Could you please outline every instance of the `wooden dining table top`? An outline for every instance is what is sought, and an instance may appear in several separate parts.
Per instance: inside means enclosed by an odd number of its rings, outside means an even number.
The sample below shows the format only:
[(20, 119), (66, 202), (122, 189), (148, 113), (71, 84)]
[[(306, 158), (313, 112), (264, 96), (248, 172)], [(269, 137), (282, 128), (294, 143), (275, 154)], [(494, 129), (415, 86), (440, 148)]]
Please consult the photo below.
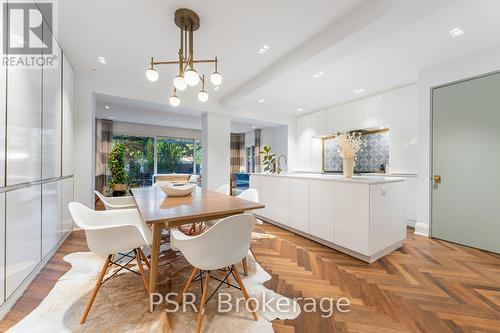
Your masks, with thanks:
[(218, 219), (256, 209), (264, 208), (265, 206), (261, 204), (231, 196), (211, 190), (203, 189), (197, 185), (193, 191), (193, 194), (185, 197), (168, 197), (158, 186), (135, 188), (131, 190), (139, 211), (147, 224), (164, 223), (169, 227), (173, 227), (188, 223)]

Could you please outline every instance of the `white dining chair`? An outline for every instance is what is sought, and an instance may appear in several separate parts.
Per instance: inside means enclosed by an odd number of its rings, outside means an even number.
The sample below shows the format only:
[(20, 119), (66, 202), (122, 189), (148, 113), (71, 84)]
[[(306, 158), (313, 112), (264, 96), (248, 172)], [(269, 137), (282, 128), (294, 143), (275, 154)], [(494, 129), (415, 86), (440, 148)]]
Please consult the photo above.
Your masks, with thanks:
[(94, 192), (103, 203), (107, 211), (108, 210), (120, 209), (135, 208), (136, 204), (134, 199), (133, 196), (111, 197), (107, 197), (98, 191), (94, 191)]
[[(237, 196), (235, 197), (245, 200), (251, 201), (257, 203), (259, 202), (259, 197), (258, 192), (255, 188), (250, 188), (242, 192)], [(242, 259), (243, 273), (246, 277), (248, 274), (248, 266), (246, 256)], [(209, 229), (221, 220), (210, 220), (204, 222), (205, 226)], [(264, 222), (260, 221), (262, 220), (256, 219), (256, 223), (258, 224), (262, 224)], [(250, 248), (251, 253), (252, 251), (252, 256), (254, 256), (253, 252)]]
[[(150, 228), (146, 225), (137, 209), (126, 209), (106, 211), (96, 211), (89, 208), (80, 203), (72, 202), (68, 205), (72, 218), (79, 227), (85, 231), (88, 246), (91, 251), (106, 258), (99, 276), (83, 315), (80, 324), (84, 323), (95, 299), (100, 286), (105, 283), (108, 279), (117, 274), (120, 270), (125, 269), (140, 275), (144, 284), (146, 291), (148, 291), (148, 284), (145, 276), (140, 253), (141, 247), (149, 246), (152, 242), (152, 234)], [(104, 280), (107, 271), (113, 264), (120, 268), (110, 276)], [(127, 266), (134, 260), (136, 260), (139, 268), (139, 273), (132, 270)], [(115, 260), (114, 255), (125, 251), (121, 258)], [(126, 257), (130, 260), (126, 263), (117, 263)], [(147, 259), (143, 256), (147, 266), (149, 267)]]
[[(172, 249), (181, 252), (189, 263), (194, 267), (184, 287), (181, 296), (181, 300), (193, 281), (200, 281), (204, 279), (196, 327), (196, 332), (200, 332), (206, 303), (217, 291), (223, 283), (224, 284), (240, 289), (248, 303), (254, 319), (258, 319), (253, 303), (249, 302), (249, 296), (238, 272), (234, 265), (247, 255), (250, 245), (252, 228), (256, 221), (254, 216), (250, 214), (242, 214), (228, 217), (221, 220), (205, 232), (197, 236), (188, 236), (176, 229), (171, 229), (171, 241)], [(210, 278), (220, 282), (219, 286), (215, 290), (207, 299), (209, 283)], [(211, 271), (224, 270), (226, 274), (223, 280), (211, 276)], [(227, 281), (231, 274), (237, 282), (238, 287), (231, 284)]]
[(220, 186), (216, 189), (215, 188), (215, 192), (224, 193), (222, 194), (230, 195), (230, 185), (228, 184), (224, 184)]

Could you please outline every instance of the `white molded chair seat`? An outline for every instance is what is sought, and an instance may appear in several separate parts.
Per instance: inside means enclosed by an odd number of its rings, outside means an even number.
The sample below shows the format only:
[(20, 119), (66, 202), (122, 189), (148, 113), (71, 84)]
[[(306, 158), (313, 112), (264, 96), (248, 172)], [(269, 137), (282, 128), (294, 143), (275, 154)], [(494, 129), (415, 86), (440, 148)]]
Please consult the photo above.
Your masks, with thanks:
[(97, 191), (94, 191), (95, 193), (98, 197), (103, 203), (106, 209), (107, 210), (122, 209), (135, 208), (136, 206), (135, 200), (134, 200), (133, 196), (111, 197), (107, 197), (105, 196), (101, 193)]
[[(257, 190), (253, 188), (248, 188), (250, 189), (245, 190), (235, 197), (245, 200), (251, 201), (257, 203), (259, 203), (259, 197), (258, 192)], [(204, 222), (208, 229), (214, 226), (219, 220), (210, 220)], [(258, 224), (262, 224), (262, 221), (258, 220), (257, 221)], [(228, 192), (229, 190), (229, 185), (227, 185), (228, 187)]]
[(255, 222), (255, 217), (250, 214), (241, 214), (222, 219), (211, 228), (199, 235), (195, 236), (188, 236), (176, 229), (171, 229), (171, 245), (173, 250), (179, 250), (194, 268), (183, 290), (183, 294), (187, 292), (198, 270), (200, 270), (199, 279), (204, 279), (204, 286), (200, 303), (196, 328), (196, 332), (200, 332), (202, 323), (209, 286), (209, 282), (211, 278), (211, 271), (223, 269), (228, 269), (226, 278), (222, 281), (228, 279), (229, 275), (233, 275), (237, 282), (245, 298), (249, 304), (250, 309), (255, 320), (257, 320), (257, 316), (253, 306), (249, 301), (249, 296), (234, 264), (242, 260), (247, 255), (250, 245), (252, 228)]
[(215, 192), (224, 193), (222, 194), (230, 195), (230, 185), (228, 184), (224, 184), (220, 186), (216, 189), (215, 188)]
[[(136, 260), (139, 268), (140, 273), (146, 292), (148, 292), (148, 284), (144, 272), (142, 261), (144, 261), (149, 268), (149, 263), (141, 248), (152, 243), (152, 234), (150, 228), (146, 225), (137, 209), (127, 209), (100, 211), (96, 211), (76, 202), (69, 203), (69, 210), (74, 221), (79, 227), (85, 231), (88, 245), (90, 250), (100, 255), (107, 256), (102, 269), (83, 315), (80, 323), (83, 324), (91, 308), (99, 289), (102, 284), (107, 271), (113, 265), (117, 265), (120, 269), (126, 269), (131, 270), (127, 266), (131, 261)], [(131, 258), (126, 264), (119, 264), (114, 258), (115, 254), (127, 251), (131, 251), (127, 254), (122, 254), (122, 259), (126, 257)], [(129, 255), (133, 252), (134, 256)]]
[(137, 209), (126, 209), (106, 211), (96, 211), (89, 208), (80, 203), (74, 202), (70, 202), (69, 208), (72, 218), (79, 227), (85, 231), (89, 248), (93, 252), (103, 255), (107, 255), (142, 247), (147, 246), (152, 243), (152, 234), (150, 229), (143, 220), (142, 217)]

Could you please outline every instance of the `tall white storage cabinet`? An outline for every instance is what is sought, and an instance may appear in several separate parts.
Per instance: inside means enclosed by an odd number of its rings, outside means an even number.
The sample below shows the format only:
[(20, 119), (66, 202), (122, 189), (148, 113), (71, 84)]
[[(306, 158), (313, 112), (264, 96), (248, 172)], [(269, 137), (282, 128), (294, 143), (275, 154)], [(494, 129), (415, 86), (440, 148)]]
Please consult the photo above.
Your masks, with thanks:
[[(42, 78), (43, 86), (42, 90), (43, 94), (42, 113), (42, 179), (49, 179), (61, 176), (61, 122), (62, 114), (61, 109), (62, 105), (61, 96), (61, 73), (62, 69), (61, 52), (57, 44), (53, 46), (53, 52), (57, 60), (57, 65), (49, 67), (44, 67)], [(52, 33), (44, 26), (43, 34)]]
[[(54, 37), (53, 42), (53, 52), (44, 56), (56, 59), (53, 65), (40, 67), (19, 65), (6, 67), (1, 64), (0, 75), (0, 316), (7, 312), (58, 246), (63, 238), (73, 229), (73, 224), (67, 204), (73, 200), (73, 148), (74, 72), (60, 45)], [(45, 20), (41, 30), (45, 36), (53, 34)], [(37, 57), (41, 55), (28, 55)]]
[(7, 80), (8, 84), (7, 91), (7, 149), (6, 156), (7, 160), (6, 181), (6, 186), (27, 183), (41, 180), (41, 128), (42, 106), (42, 69), (36, 68), (31, 68), (27, 69), (20, 66), (8, 68)]
[(62, 110), (62, 156), (62, 177), (73, 176), (73, 136), (74, 106), (74, 87), (75, 77), (74, 72), (65, 54), (63, 57), (63, 92), (62, 101), (63, 105)]
[(55, 181), (53, 182), (42, 184), (42, 232), (41, 236), (42, 244), (42, 258), (44, 258), (50, 251), (60, 241), (61, 237), (62, 222), (61, 217), (61, 209), (62, 201), (61, 188), (62, 184), (61, 181)]
[(6, 192), (6, 295), (8, 298), (38, 264), (41, 260), (41, 186), (37, 185)]

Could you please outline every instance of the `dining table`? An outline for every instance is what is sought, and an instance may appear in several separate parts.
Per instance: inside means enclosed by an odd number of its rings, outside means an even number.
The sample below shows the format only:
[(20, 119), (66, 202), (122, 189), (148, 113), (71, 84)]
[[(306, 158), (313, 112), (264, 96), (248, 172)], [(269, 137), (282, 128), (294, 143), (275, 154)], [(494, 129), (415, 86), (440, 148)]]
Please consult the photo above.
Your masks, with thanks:
[(179, 227), (183, 225), (219, 219), (234, 215), (241, 214), (252, 210), (264, 208), (263, 204), (257, 203), (196, 186), (193, 190), (192, 194), (184, 197), (171, 197), (166, 195), (159, 186), (154, 185), (150, 187), (134, 188), (131, 191), (138, 209), (144, 220), (152, 229), (152, 240), (150, 265), (149, 290), (150, 296), (156, 292), (157, 279), (158, 275), (158, 267), (162, 229)]

